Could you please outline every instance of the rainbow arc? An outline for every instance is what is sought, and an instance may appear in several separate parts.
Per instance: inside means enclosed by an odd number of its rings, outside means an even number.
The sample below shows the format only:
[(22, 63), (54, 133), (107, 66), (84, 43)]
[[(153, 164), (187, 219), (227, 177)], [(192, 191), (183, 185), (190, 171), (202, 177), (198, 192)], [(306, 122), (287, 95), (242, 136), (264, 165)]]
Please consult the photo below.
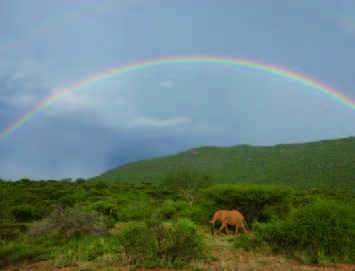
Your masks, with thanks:
[(177, 56), (152, 60), (130, 64), (110, 69), (90, 77), (64, 89), (53, 95), (43, 100), (30, 111), (19, 117), (2, 131), (0, 131), (0, 140), (3, 140), (36, 115), (57, 101), (69, 95), (84, 89), (87, 87), (99, 82), (119, 75), (123, 75), (130, 72), (137, 72), (149, 68), (166, 65), (188, 64), (195, 63), (206, 63), (220, 65), (229, 65), (236, 66), (251, 70), (262, 72), (280, 77), (289, 80), (293, 81), (298, 84), (306, 87), (310, 90), (316, 91), (328, 97), (353, 110), (355, 109), (355, 102), (341, 93), (341, 92), (298, 73), (293, 72), (284, 68), (245, 59), (228, 57), (208, 56)]

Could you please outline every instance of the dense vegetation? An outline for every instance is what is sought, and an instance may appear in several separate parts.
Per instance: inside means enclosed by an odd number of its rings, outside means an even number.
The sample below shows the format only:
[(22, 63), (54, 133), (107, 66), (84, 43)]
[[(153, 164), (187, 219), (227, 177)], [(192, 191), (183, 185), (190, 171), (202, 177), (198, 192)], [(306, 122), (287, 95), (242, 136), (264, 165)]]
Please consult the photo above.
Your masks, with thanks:
[[(26, 260), (45, 261), (47, 270), (65, 266), (73, 266), (103, 268), (117, 266), (183, 268), (204, 270), (212, 262), (216, 261), (216, 249), (212, 243), (224, 237), (210, 235), (209, 222), (216, 210), (237, 210), (244, 214), (249, 233), (230, 238), (233, 251), (248, 252), (273, 255), (277, 254), (302, 264), (355, 263), (355, 221), (354, 188), (354, 138), (338, 140), (270, 147), (239, 146), (228, 148), (201, 148), (171, 156), (132, 163), (104, 174), (93, 181), (85, 179), (53, 181), (35, 181), (24, 179), (14, 182), (0, 180), (0, 270), (14, 263), (17, 267)], [(282, 269), (290, 269), (288, 265)]]
[(207, 172), (218, 183), (229, 183), (244, 182), (260, 184), (280, 183), (295, 188), (306, 189), (319, 188), (334, 191), (350, 191), (355, 192), (354, 176), (355, 172), (355, 137), (299, 144), (289, 144), (266, 147), (239, 145), (231, 147), (203, 147), (190, 150), (173, 155), (139, 161), (127, 164), (108, 171), (92, 179), (109, 183), (136, 183), (147, 182), (160, 183), (168, 173), (184, 166), (189, 166), (203, 172)]
[[(248, 235), (242, 234), (232, 240), (236, 250), (283, 254), (284, 256), (306, 264), (336, 262), (354, 263), (355, 213), (353, 193), (335, 192), (331, 193), (319, 190), (303, 191), (280, 185), (232, 184), (215, 184), (210, 176), (188, 169), (182, 169), (166, 175), (165, 180), (158, 185), (148, 184), (110, 184), (80, 180), (74, 182), (66, 181), (40, 181), (21, 180), (17, 182), (0, 181), (0, 216), (1, 220), (0, 237), (0, 267), (30, 259), (48, 261), (48, 268), (83, 265), (101, 267), (129, 265), (147, 268), (164, 267), (177, 268), (202, 266), (214, 259), (207, 239), (220, 238), (210, 236), (209, 222), (216, 210), (231, 209), (240, 210), (245, 216), (248, 227)], [(191, 185), (186, 185), (186, 178), (190, 178)]]

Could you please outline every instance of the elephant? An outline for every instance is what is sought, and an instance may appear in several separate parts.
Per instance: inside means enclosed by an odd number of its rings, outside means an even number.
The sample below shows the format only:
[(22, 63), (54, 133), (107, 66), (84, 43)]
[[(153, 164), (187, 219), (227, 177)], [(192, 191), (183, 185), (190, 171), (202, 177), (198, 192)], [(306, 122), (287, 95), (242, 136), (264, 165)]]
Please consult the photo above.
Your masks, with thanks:
[(245, 219), (243, 215), (238, 211), (228, 211), (222, 210), (224, 211), (218, 211), (215, 213), (212, 221), (210, 221), (211, 225), (212, 235), (214, 235), (214, 223), (218, 220), (222, 221), (222, 225), (219, 231), (218, 235), (220, 235), (222, 231), (223, 228), (226, 228), (226, 233), (228, 236), (228, 231), (227, 224), (236, 226), (236, 229), (235, 234), (237, 237), (238, 233), (238, 228), (241, 227), (244, 229), (245, 233), (247, 233), (247, 231), (245, 227)]

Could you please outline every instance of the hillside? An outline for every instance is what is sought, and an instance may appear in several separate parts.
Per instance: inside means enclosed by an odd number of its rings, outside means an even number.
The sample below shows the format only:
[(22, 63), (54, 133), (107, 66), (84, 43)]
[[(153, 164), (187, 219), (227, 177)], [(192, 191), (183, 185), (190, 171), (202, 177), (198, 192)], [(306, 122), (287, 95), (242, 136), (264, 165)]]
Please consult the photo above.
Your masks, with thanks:
[(129, 163), (113, 169), (91, 179), (95, 181), (103, 181), (109, 183), (120, 182), (133, 183), (148, 182), (155, 183), (160, 182), (168, 172), (184, 166), (191, 166), (199, 170), (205, 171), (212, 175), (213, 179), (219, 183), (243, 182), (266, 183), (281, 183), (300, 188), (325, 188), (323, 189), (354, 191), (355, 165), (355, 137), (298, 144), (287, 144), (263, 147), (263, 146), (238, 145), (230, 147), (201, 147), (192, 149), (172, 155)]

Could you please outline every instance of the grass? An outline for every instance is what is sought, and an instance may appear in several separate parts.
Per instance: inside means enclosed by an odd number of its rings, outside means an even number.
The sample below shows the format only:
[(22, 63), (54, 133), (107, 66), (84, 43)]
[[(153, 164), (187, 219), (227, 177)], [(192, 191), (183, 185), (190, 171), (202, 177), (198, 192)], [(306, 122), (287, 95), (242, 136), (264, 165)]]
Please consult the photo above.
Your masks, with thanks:
[[(18, 252), (29, 251), (28, 253), (41, 252), (43, 256), (30, 260), (20, 261), (12, 265), (4, 266), (0, 266), (1, 270), (25, 269), (31, 267), (41, 270), (52, 270), (57, 269), (64, 270), (133, 270), (135, 266), (125, 264), (123, 247), (122, 249), (117, 245), (118, 237), (118, 233), (123, 229), (127, 227), (128, 223), (119, 223), (111, 232), (110, 236), (100, 238), (94, 237), (86, 237), (69, 241), (62, 245), (48, 242), (45, 247), (43, 241), (34, 242), (30, 239), (7, 243), (4, 247), (16, 247)], [(295, 260), (286, 257), (281, 255), (274, 255), (270, 249), (266, 248), (262, 251), (255, 250), (247, 251), (233, 249), (233, 240), (240, 237), (220, 235), (222, 236), (211, 236), (207, 226), (200, 226), (197, 231), (204, 234), (208, 253), (206, 260), (201, 259), (197, 259), (188, 266), (182, 266), (182, 270), (238, 270), (242, 271), (251, 270), (342, 270), (353, 270), (355, 266), (348, 264), (318, 265), (309, 266), (301, 264)], [(145, 268), (140, 270), (150, 270)]]

